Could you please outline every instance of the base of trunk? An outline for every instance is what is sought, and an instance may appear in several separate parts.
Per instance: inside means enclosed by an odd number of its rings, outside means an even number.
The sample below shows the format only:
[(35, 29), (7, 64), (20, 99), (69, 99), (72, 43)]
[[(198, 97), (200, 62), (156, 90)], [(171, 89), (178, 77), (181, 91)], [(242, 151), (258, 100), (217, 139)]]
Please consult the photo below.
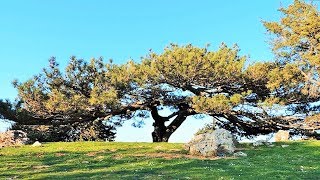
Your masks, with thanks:
[(154, 132), (156, 131), (152, 132), (153, 143), (154, 142), (168, 142), (169, 138), (170, 137), (166, 137), (165, 134), (166, 133)]

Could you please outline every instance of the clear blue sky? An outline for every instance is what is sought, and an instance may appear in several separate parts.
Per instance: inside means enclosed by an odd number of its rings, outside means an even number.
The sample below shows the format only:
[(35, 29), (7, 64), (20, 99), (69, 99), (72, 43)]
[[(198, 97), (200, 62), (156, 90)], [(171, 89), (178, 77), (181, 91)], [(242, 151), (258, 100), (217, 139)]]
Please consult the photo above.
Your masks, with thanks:
[[(72, 55), (88, 60), (93, 57), (103, 56), (106, 60), (112, 58), (115, 63), (122, 63), (131, 58), (138, 62), (141, 56), (147, 55), (149, 48), (159, 53), (167, 45), (172, 42), (182, 44), (191, 43), (200, 47), (210, 42), (212, 49), (217, 48), (221, 42), (225, 42), (229, 45), (236, 43), (240, 46), (242, 55), (250, 55), (251, 61), (262, 60), (269, 60), (273, 58), (269, 46), (266, 42), (268, 38), (260, 20), (277, 20), (281, 17), (277, 10), (281, 5), (286, 6), (293, 0), (261, 0), (257, 1), (251, 0), (230, 1), (216, 0), (161, 0), (156, 1), (144, 0), (129, 1), (119, 0), (53, 0), (49, 1), (37, 0), (0, 0), (0, 7), (0, 99), (8, 98), (13, 100), (17, 95), (16, 91), (10, 83), (14, 78), (23, 81), (40, 72), (47, 64), (48, 57), (55, 56), (63, 67)], [(149, 130), (152, 125), (148, 125)]]

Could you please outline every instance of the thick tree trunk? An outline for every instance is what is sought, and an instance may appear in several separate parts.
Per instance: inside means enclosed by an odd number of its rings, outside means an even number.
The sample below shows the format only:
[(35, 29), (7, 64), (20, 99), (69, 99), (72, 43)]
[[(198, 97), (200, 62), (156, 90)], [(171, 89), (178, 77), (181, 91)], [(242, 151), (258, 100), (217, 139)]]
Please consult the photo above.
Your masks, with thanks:
[(153, 142), (168, 142), (169, 137), (165, 137), (166, 131), (166, 127), (163, 121), (162, 122), (158, 120), (158, 122), (156, 119), (153, 125), (154, 127), (154, 131), (152, 133)]
[[(180, 110), (177, 112), (167, 117), (163, 117), (159, 115), (156, 105), (151, 108), (151, 114), (154, 120), (153, 127), (154, 125), (154, 130), (152, 133), (153, 142), (168, 142), (168, 141), (170, 137), (186, 119), (188, 115), (188, 112), (185, 110)], [(174, 118), (172, 117), (176, 116), (174, 120), (167, 126), (165, 126), (165, 122), (170, 120), (170, 118)]]
[(153, 142), (166, 142), (169, 140), (164, 141), (164, 135), (166, 131), (165, 121), (170, 120), (166, 118), (159, 115), (158, 110), (156, 105), (155, 105), (151, 107), (151, 113), (152, 117), (154, 120), (153, 127), (154, 125), (154, 131), (152, 133)]

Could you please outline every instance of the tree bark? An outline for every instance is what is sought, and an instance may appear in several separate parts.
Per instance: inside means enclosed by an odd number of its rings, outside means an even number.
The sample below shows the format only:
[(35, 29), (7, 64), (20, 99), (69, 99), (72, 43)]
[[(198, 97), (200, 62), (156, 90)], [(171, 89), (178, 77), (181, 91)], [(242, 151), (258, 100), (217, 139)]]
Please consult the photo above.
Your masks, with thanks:
[(150, 109), (151, 109), (151, 113), (152, 117), (154, 120), (153, 127), (154, 125), (154, 131), (152, 133), (153, 142), (166, 142), (169, 140), (165, 141), (164, 141), (163, 137), (166, 131), (165, 121), (170, 120), (166, 118), (159, 115), (157, 107), (157, 105), (153, 105)]
[(168, 140), (170, 137), (180, 126), (186, 119), (188, 115), (187, 111), (183, 110), (182, 110), (178, 112), (178, 116), (166, 127), (166, 131), (163, 137), (163, 139), (168, 141)]
[[(168, 142), (168, 141), (171, 136), (186, 119), (188, 115), (188, 111), (183, 109), (180, 109), (178, 112), (174, 113), (167, 117), (163, 117), (159, 115), (158, 111), (157, 106), (154, 106), (150, 108), (151, 110), (151, 114), (154, 120), (153, 127), (154, 125), (154, 130), (152, 133), (153, 142)], [(170, 118), (174, 118), (172, 117), (176, 116), (174, 120), (167, 126), (165, 126), (165, 122), (170, 120)]]
[(160, 122), (156, 120), (155, 121), (153, 125), (154, 127), (154, 131), (152, 133), (153, 142), (168, 142), (169, 137), (165, 137), (166, 129), (164, 122)]

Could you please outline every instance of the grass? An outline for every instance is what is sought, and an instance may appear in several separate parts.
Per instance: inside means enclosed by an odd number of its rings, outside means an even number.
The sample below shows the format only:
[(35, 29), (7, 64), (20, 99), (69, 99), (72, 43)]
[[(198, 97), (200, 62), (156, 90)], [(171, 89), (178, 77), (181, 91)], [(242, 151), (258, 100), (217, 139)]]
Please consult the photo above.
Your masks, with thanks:
[[(33, 147), (29, 146), (5, 148), (0, 149), (0, 179), (320, 179), (320, 141), (301, 141), (297, 142), (278, 143), (273, 147), (262, 146), (258, 147), (253, 147), (249, 145), (242, 145), (241, 151), (247, 153), (249, 157), (234, 158), (236, 157), (209, 159), (204, 159), (199, 157), (189, 156), (183, 148), (183, 144), (159, 143), (117, 143), (95, 142), (55, 143), (46, 143), (41, 147)], [(281, 144), (288, 144), (288, 147), (282, 147)]]

